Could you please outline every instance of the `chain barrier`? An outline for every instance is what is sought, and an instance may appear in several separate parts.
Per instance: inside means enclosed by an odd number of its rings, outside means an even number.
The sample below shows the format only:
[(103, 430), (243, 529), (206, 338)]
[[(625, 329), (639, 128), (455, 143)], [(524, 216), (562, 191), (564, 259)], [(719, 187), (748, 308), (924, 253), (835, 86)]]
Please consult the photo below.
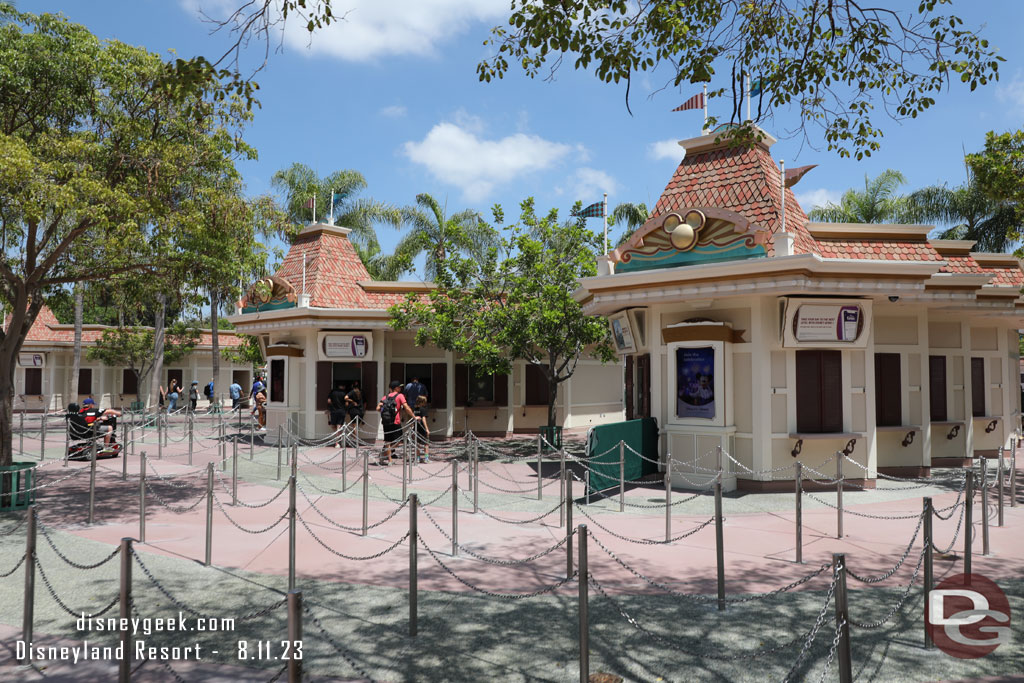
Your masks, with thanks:
[[(531, 556), (520, 560), (503, 560), (492, 558), (482, 555), (463, 545), (457, 543), (457, 546), (460, 550), (477, 559), (486, 563), (504, 567), (519, 566), (533, 562), (551, 553), (566, 544), (569, 538), (577, 532), (574, 528), (563, 538), (553, 546)], [(429, 512), (425, 507), (423, 511), (428, 519), (447, 541), (453, 542), (451, 535), (443, 528)]]
[(22, 565), (25, 561), (28, 553), (22, 553), (21, 557), (11, 570), (0, 574), (0, 578), (6, 578), (10, 576), (16, 572)]
[[(280, 497), (288, 488), (287, 482), (269, 499), (261, 503), (255, 504), (246, 503), (239, 499), (234, 502), (239, 506), (251, 509), (257, 509), (269, 506)], [(223, 473), (216, 468), (214, 470), (222, 487), (228, 495), (232, 492), (227, 488), (226, 479)]]
[(93, 564), (83, 564), (73, 561), (57, 548), (49, 534), (48, 527), (40, 522), (37, 522), (37, 527), (42, 533), (44, 539), (53, 551), (61, 560), (75, 569), (84, 570), (90, 570), (98, 568), (106, 564), (120, 553), (120, 546), (116, 547), (112, 552), (103, 559)]
[(586, 512), (585, 508), (577, 503), (574, 503), (581, 513), (596, 526), (608, 534), (621, 540), (642, 545), (665, 545), (688, 537), (697, 533), (715, 521), (715, 516), (711, 517), (694, 528), (667, 540), (641, 539), (636, 539), (618, 534), (599, 523), (596, 519)]
[(847, 566), (846, 571), (849, 577), (862, 583), (869, 584), (878, 583), (887, 579), (897, 572), (908, 556), (915, 543), (922, 526), (925, 517), (925, 513), (920, 513), (917, 525), (910, 541), (901, 557), (898, 561), (892, 568), (880, 575), (875, 577), (866, 577), (858, 575)]
[(879, 628), (891, 619), (895, 614), (901, 610), (911, 590), (915, 584), (922, 566), (925, 554), (925, 550), (922, 550), (919, 557), (916, 568), (910, 581), (907, 585), (902, 595), (894, 606), (885, 617), (877, 621), (868, 623), (861, 623), (856, 621), (851, 618), (850, 623), (856, 627), (869, 630)]
[(303, 611), (322, 634), (329, 645), (334, 648), (334, 652), (341, 655), (358, 674), (364, 680), (372, 680), (368, 673), (356, 663), (354, 659), (345, 648), (332, 638), (328, 632), (314, 614), (304, 600), (302, 606)]
[[(324, 489), (317, 485), (309, 476), (302, 472), (298, 471), (299, 476), (303, 478), (312, 488), (316, 489), (319, 493), (327, 495), (334, 495), (344, 493), (347, 491), (340, 489)], [(362, 479), (362, 475), (348, 485), (350, 489), (356, 485)]]
[[(524, 520), (510, 520), (496, 516), (488, 512), (482, 506), (477, 506), (477, 510), (490, 518), (502, 523), (514, 525), (523, 525), (537, 522), (558, 511), (562, 505), (561, 501), (554, 506), (554, 507), (538, 516)], [(468, 495), (465, 490), (460, 488), (459, 493), (467, 502), (471, 503), (472, 499)]]
[[(856, 511), (844, 506), (843, 509), (844, 514), (850, 514), (861, 517), (884, 520), (898, 520), (913, 519), (919, 517), (922, 513), (915, 513), (903, 515), (878, 515)], [(809, 492), (804, 491), (804, 495), (819, 503), (827, 506), (833, 509), (839, 509), (837, 506), (816, 496)]]
[(198, 498), (191, 505), (183, 506), (178, 506), (168, 503), (156, 490), (152, 483), (147, 479), (145, 483), (146, 488), (160, 504), (175, 514), (184, 514), (196, 509), (206, 496), (206, 490), (201, 491)]
[(824, 681), (831, 668), (838, 646), (840, 640), (843, 627), (848, 624), (845, 620), (836, 625), (835, 633), (828, 656), (820, 677), (818, 683), (824, 683)]
[[(348, 526), (334, 520), (326, 516), (324, 512), (320, 510), (302, 487), (297, 487), (311, 507), (319, 516), (332, 525), (336, 527), (347, 531), (358, 532), (362, 532), (362, 526)], [(405, 500), (403, 503), (384, 518), (372, 524), (367, 525), (367, 530), (382, 525), (396, 516), (409, 503)]]
[[(640, 509), (663, 509), (666, 507), (666, 503), (655, 503), (647, 504), (631, 503), (627, 501), (623, 501), (625, 506)], [(675, 507), (703, 496), (707, 494), (703, 492), (699, 492), (688, 497), (675, 501), (667, 506), (671, 507)]]
[[(933, 509), (933, 512), (938, 519), (943, 520), (947, 520), (951, 518), (956, 508), (963, 504), (962, 498), (966, 488), (966, 476), (961, 478), (960, 485), (954, 504), (945, 508)], [(943, 516), (941, 513), (948, 510), (949, 511), (949, 515)]]
[(793, 665), (785, 677), (783, 683), (788, 683), (793, 677), (817, 636), (818, 631), (824, 623), (826, 614), (829, 606), (833, 599), (837, 583), (837, 577), (834, 575), (822, 608), (818, 615), (814, 625), (808, 634), (805, 642)]
[(422, 537), (418, 537), (419, 543), (442, 569), (459, 582), (474, 591), (493, 597), (512, 600), (528, 599), (553, 592), (575, 578), (576, 572), (570, 577), (563, 578), (556, 583), (528, 593), (500, 593), (481, 588), (461, 577), (440, 560), (435, 551), (426, 544)]
[(957, 542), (958, 537), (962, 527), (966, 509), (966, 504), (961, 504), (960, 509), (961, 510), (957, 525), (951, 542), (947, 548), (941, 549), (936, 546), (934, 542), (934, 536), (931, 541), (933, 550), (938, 553), (943, 555), (949, 553), (953, 548)]
[(26, 524), (27, 520), (27, 514), (23, 519), (13, 526), (11, 529), (0, 532), (0, 536), (5, 536), (13, 534)]
[[(169, 486), (176, 488), (185, 488), (194, 485), (194, 482), (177, 483), (173, 481), (173, 478), (189, 475), (190, 474), (194, 477), (200, 474), (205, 474), (206, 468), (193, 468), (190, 472), (188, 471), (181, 473), (175, 477), (170, 477), (160, 474), (154, 467), (150, 458), (147, 458), (147, 468), (151, 470), (156, 477)], [(121, 476), (118, 471), (118, 476)]]
[(257, 530), (248, 529), (242, 526), (229, 515), (217, 495), (215, 493), (214, 501), (219, 509), (233, 526), (246, 533), (254, 535), (258, 535), (270, 531), (279, 524), (287, 519), (287, 514), (282, 515), (272, 524), (264, 528)]
[[(69, 615), (77, 619), (84, 613), (84, 610), (76, 612), (70, 609), (58, 596), (48, 578), (41, 563), (37, 561), (36, 566), (46, 589), (55, 602)], [(92, 612), (92, 617), (99, 617), (103, 615), (111, 609), (119, 602), (119, 595), (117, 595), (108, 605), (98, 612)]]
[(317, 542), (320, 545), (329, 552), (340, 558), (352, 561), (367, 561), (377, 559), (391, 552), (400, 546), (410, 536), (408, 531), (399, 539), (382, 551), (372, 555), (366, 556), (350, 556), (336, 550), (331, 547), (313, 531), (302, 516), (298, 515), (299, 520), (303, 526)]

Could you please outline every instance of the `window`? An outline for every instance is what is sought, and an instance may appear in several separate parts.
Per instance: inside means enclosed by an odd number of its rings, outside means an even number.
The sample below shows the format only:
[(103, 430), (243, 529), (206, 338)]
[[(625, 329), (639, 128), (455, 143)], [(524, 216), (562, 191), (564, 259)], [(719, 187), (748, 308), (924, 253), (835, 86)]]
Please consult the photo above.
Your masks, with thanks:
[(92, 395), (92, 370), (89, 368), (82, 368), (79, 370), (78, 383), (78, 395)]
[(137, 377), (134, 371), (126, 368), (122, 370), (122, 394), (138, 394), (138, 382)]
[(876, 420), (877, 426), (898, 426), (902, 424), (901, 400), (902, 396), (900, 365), (900, 353), (875, 353), (875, 386)]
[(528, 362), (525, 365), (525, 391), (524, 404), (530, 406), (547, 406), (549, 395), (549, 384), (545, 372), (546, 365), (542, 366)]
[(468, 389), (467, 398), (470, 404), (481, 404), (485, 402), (493, 403), (495, 398), (494, 387), (494, 375), (485, 374), (470, 366), (468, 369), (468, 380), (467, 385)]
[(801, 433), (830, 433), (841, 432), (843, 428), (841, 352), (830, 350), (803, 350), (796, 352), (796, 381), (797, 431)]
[(932, 422), (943, 422), (948, 420), (947, 405), (946, 356), (929, 356), (929, 384), (930, 418)]
[(167, 374), (167, 387), (169, 388), (172, 380), (176, 380), (178, 388), (180, 393), (183, 386), (183, 369), (168, 369)]
[(972, 411), (973, 417), (981, 417), (986, 416), (986, 388), (984, 366), (984, 358), (971, 357)]
[(272, 402), (279, 403), (285, 402), (285, 359), (274, 359), (270, 361), (269, 392), (268, 400)]
[(42, 387), (42, 368), (25, 368), (24, 394), (40, 396), (43, 394)]
[(455, 405), (468, 407), (473, 406), (508, 406), (508, 374), (491, 375), (476, 371), (471, 366), (464, 364), (455, 364)]

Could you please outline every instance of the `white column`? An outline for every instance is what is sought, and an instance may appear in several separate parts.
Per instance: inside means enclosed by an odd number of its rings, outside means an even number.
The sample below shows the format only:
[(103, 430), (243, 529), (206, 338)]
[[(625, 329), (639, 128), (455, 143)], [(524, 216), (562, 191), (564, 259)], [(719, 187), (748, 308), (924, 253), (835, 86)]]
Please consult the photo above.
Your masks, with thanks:
[(313, 328), (306, 331), (305, 352), (303, 359), (305, 367), (304, 375), (305, 379), (302, 394), (304, 398), (302, 403), (303, 411), (300, 415), (299, 422), (304, 425), (305, 432), (304, 436), (311, 437), (315, 435), (315, 426), (317, 410), (316, 381), (316, 365), (319, 357), (317, 343), (317, 329)]
[(921, 451), (921, 465), (925, 467), (931, 467), (932, 433), (930, 407), (930, 370), (929, 351), (930, 345), (928, 329), (930, 309), (925, 309), (918, 317), (918, 350), (920, 357), (920, 380), (921, 432), (920, 436), (922, 440)]
[(971, 366), (971, 344), (970, 323), (965, 320), (960, 322), (961, 338), (961, 350), (963, 370), (963, 411), (965, 426), (964, 452), (963, 457), (973, 457), (974, 443), (973, 392)]
[(454, 430), (455, 396), (455, 375), (454, 370), (455, 362), (454, 353), (450, 351), (445, 351), (446, 375), (446, 387), (447, 385), (445, 410), (447, 416), (446, 418), (445, 435), (449, 437), (453, 436)]
[[(751, 350), (752, 430), (752, 470), (771, 470), (773, 443), (771, 425), (773, 401), (773, 389), (771, 383), (771, 351), (777, 344), (777, 332), (773, 330), (772, 307), (774, 303), (773, 298), (754, 298), (751, 307), (751, 328), (750, 333)], [(767, 479), (771, 475), (760, 475), (760, 478)]]

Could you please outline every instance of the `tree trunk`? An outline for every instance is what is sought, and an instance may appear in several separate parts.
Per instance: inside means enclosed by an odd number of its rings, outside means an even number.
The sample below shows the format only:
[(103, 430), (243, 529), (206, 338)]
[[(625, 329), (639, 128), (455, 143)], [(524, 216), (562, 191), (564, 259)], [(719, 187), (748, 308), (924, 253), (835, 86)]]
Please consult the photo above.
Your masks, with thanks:
[(211, 291), (211, 335), (212, 357), (212, 378), (214, 381), (214, 392), (220, 385), (219, 377), (220, 369), (219, 330), (219, 305), (220, 301), (219, 292), (215, 291)]
[(15, 398), (15, 374), (16, 362), (26, 336), (42, 305), (42, 299), (36, 291), (32, 297), (22, 286), (15, 290), (14, 300), (11, 304), (10, 321), (0, 338), (0, 466), (10, 466), (13, 462), (13, 410)]
[[(14, 373), (15, 364), (13, 360), (17, 358), (17, 349), (12, 356), (4, 352), (4, 358), (0, 360), (0, 411), (0, 466), (10, 466), (13, 462), (13, 408), (15, 396)], [(9, 477), (3, 477), (0, 484), (8, 484)], [(3, 351), (7, 351), (5, 343)]]
[(554, 428), (556, 425), (556, 405), (558, 389), (558, 383), (554, 381), (554, 377), (548, 377), (548, 392), (549, 396), (548, 409), (548, 423), (549, 433), (553, 441), (554, 437)]
[(74, 289), (74, 334), (73, 361), (68, 394), (69, 398), (67, 403), (78, 402), (78, 385), (81, 365), (84, 298), (84, 284), (75, 282)]
[(159, 292), (157, 296), (158, 306), (155, 313), (154, 330), (154, 359), (152, 369), (151, 387), (149, 391), (151, 406), (159, 406), (159, 389), (163, 364), (165, 338), (166, 294)]

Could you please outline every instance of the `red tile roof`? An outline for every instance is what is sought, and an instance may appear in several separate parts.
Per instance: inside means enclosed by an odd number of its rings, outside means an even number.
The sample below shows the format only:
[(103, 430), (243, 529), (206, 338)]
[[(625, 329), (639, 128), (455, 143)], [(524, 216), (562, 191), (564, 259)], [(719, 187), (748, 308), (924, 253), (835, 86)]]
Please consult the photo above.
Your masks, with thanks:
[(889, 260), (923, 262), (935, 262), (945, 260), (931, 245), (924, 241), (861, 239), (824, 239), (820, 237), (816, 239), (817, 253), (826, 258)]
[(941, 270), (941, 272), (960, 274), (982, 274), (991, 276), (990, 285), (1002, 287), (1024, 287), (1024, 274), (1019, 267), (1011, 265), (991, 265), (979, 263), (969, 254), (947, 254), (942, 257), (947, 263)]
[[(733, 211), (746, 217), (754, 226), (768, 229), (773, 236), (780, 228), (781, 184), (781, 172), (765, 146), (756, 145), (751, 148), (737, 147), (718, 147), (705, 151), (689, 152), (679, 165), (654, 208), (651, 217), (690, 207), (715, 207)], [(794, 236), (794, 253), (810, 253), (815, 251), (815, 241), (805, 228), (807, 217), (798, 203), (791, 189), (786, 188), (786, 230)], [(769, 255), (774, 255), (773, 240), (768, 240), (766, 245)]]
[(310, 294), (310, 306), (322, 308), (370, 310), (386, 310), (389, 306), (404, 300), (408, 294), (403, 291), (388, 292), (367, 291), (358, 283), (372, 280), (347, 236), (329, 228), (318, 230), (314, 229), (299, 235), (291, 246), (276, 275), (286, 280), (294, 286), (297, 293), (302, 293), (303, 281), (303, 262), (305, 258), (305, 281), (306, 293)]
[[(72, 325), (63, 325), (58, 321), (50, 308), (44, 305), (37, 316), (26, 337), (26, 342), (73, 344), (74, 340), (74, 330)], [(82, 339), (84, 344), (91, 344), (99, 340), (105, 330), (114, 328), (108, 326), (98, 325), (83, 325)], [(233, 347), (241, 344), (241, 339), (235, 333), (222, 331), (218, 333), (220, 347)], [(212, 333), (207, 330), (200, 330), (200, 336), (199, 347), (212, 347)], [(10, 320), (9, 314), (4, 321), (5, 330)]]

